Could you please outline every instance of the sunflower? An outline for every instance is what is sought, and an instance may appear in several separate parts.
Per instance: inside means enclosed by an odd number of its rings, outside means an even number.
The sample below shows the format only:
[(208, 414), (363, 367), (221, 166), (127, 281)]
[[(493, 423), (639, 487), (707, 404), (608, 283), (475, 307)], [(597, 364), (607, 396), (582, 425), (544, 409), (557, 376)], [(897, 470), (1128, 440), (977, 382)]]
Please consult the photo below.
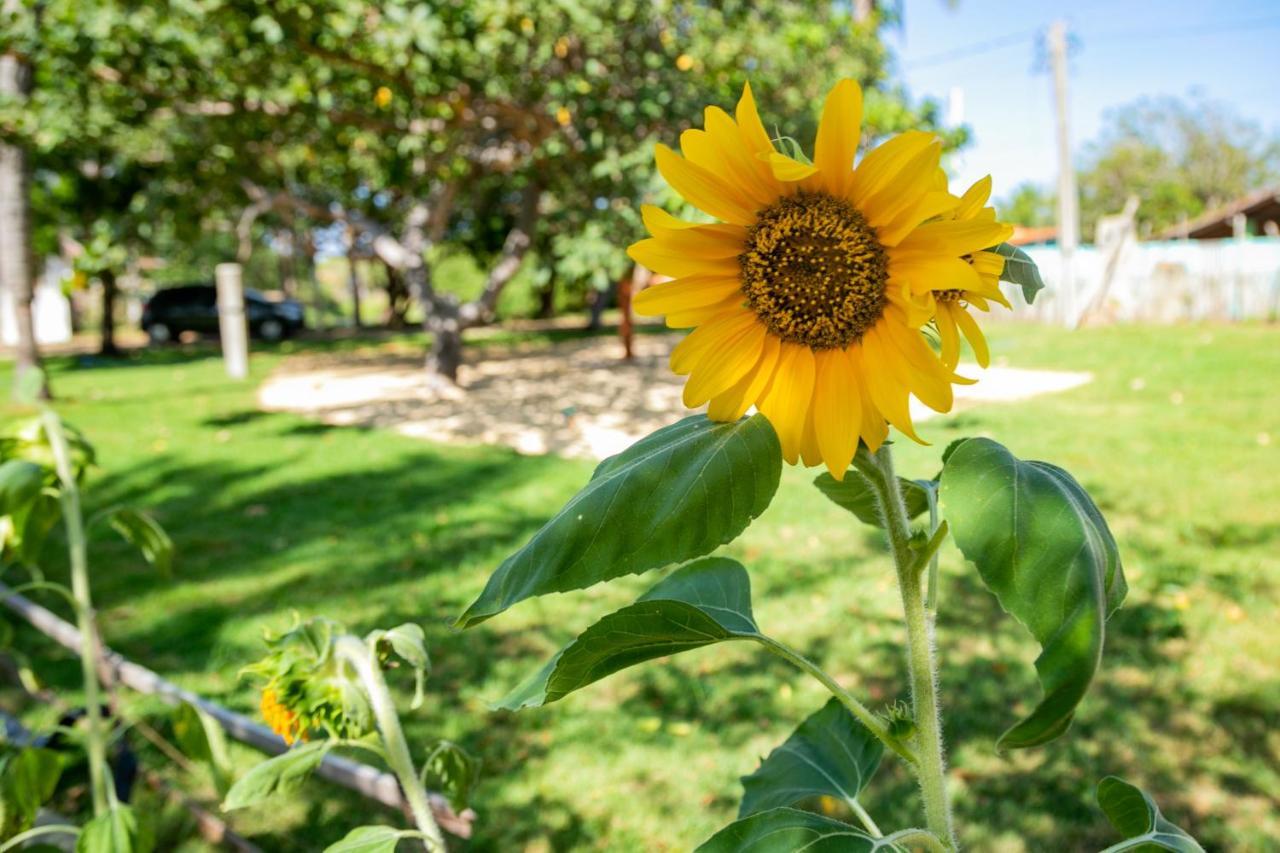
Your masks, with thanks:
[(260, 706), (261, 713), (269, 728), (283, 739), (287, 745), (292, 746), (296, 741), (307, 741), (307, 735), (297, 714), (283, 703), (271, 686), (262, 691)]
[(674, 280), (644, 290), (633, 303), (641, 314), (664, 315), (672, 328), (694, 328), (671, 352), (672, 371), (688, 376), (683, 401), (692, 408), (706, 404), (712, 420), (735, 421), (754, 405), (772, 422), (788, 463), (823, 464), (841, 480), (861, 440), (874, 450), (886, 439), (889, 423), (918, 442), (908, 408), (912, 394), (938, 412), (951, 409), (954, 374), (926, 343), (920, 331), (938, 305), (929, 281), (971, 283), (974, 268), (964, 259), (1007, 238), (1010, 228), (982, 217), (957, 218), (960, 200), (948, 193), (939, 167), (942, 143), (930, 132), (906, 132), (878, 146), (853, 167), (860, 136), (862, 93), (855, 81), (838, 82), (826, 99), (815, 141), (813, 163), (801, 162), (775, 149), (758, 115), (750, 87), (745, 87), (734, 117), (715, 107), (706, 108), (704, 130), (688, 130), (680, 138), (683, 157), (661, 144), (656, 149), (657, 168), (670, 185), (690, 203), (721, 222), (708, 225), (682, 221), (651, 205), (641, 209), (650, 237), (629, 247), (635, 261)]
[[(935, 320), (941, 342), (941, 357), (945, 366), (953, 370), (958, 364), (960, 347), (958, 334), (962, 333), (969, 343), (980, 366), (987, 367), (990, 361), (989, 349), (982, 331), (968, 311), (969, 307), (989, 311), (989, 302), (994, 301), (1008, 308), (1012, 307), (999, 288), (999, 281), (1004, 265), (1004, 257), (994, 251), (978, 251), (964, 257), (972, 269), (948, 281), (934, 281), (930, 292), (936, 303)], [(965, 192), (952, 216), (956, 220), (995, 222), (996, 216), (994, 208), (985, 206), (991, 192), (991, 180), (989, 176), (976, 182)]]

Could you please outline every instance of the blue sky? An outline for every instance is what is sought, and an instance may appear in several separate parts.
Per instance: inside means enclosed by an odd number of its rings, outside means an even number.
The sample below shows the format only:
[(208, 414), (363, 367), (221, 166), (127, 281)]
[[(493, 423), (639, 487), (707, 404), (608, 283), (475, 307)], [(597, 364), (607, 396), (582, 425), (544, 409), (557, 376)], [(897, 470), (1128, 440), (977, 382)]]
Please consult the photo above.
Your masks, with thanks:
[(1106, 110), (1148, 95), (1186, 96), (1194, 90), (1229, 105), (1239, 115), (1280, 133), (1280, 3), (1275, 0), (1228, 0), (1212, 3), (1177, 0), (1078, 0), (1074, 2), (995, 2), (991, 0), (905, 0), (903, 29), (889, 32), (888, 42), (897, 55), (899, 72), (914, 96), (932, 96), (947, 104), (954, 89), (962, 93), (963, 119), (974, 133), (971, 145), (947, 165), (957, 181), (969, 182), (990, 172), (995, 178), (995, 196), (1000, 197), (1020, 181), (1052, 182), (1056, 174), (1051, 83), (1040, 45), (1045, 28), (1056, 19), (1064, 19), (1074, 40), (1069, 79), (1073, 147), (1077, 153), (1100, 132)]

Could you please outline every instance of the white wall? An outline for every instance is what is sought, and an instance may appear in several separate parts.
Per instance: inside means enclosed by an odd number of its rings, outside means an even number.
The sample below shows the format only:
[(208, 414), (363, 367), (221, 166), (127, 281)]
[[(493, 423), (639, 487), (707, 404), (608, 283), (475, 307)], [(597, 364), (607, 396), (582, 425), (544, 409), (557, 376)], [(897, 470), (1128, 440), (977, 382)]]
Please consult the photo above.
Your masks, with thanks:
[[(61, 291), (61, 282), (71, 272), (69, 267), (60, 257), (52, 257), (46, 263), (44, 272), (37, 281), (32, 309), (37, 343), (42, 345), (64, 343), (72, 337), (70, 304)], [(17, 330), (14, 295), (6, 289), (0, 292), (0, 341), (6, 346), (15, 346), (17, 342)]]

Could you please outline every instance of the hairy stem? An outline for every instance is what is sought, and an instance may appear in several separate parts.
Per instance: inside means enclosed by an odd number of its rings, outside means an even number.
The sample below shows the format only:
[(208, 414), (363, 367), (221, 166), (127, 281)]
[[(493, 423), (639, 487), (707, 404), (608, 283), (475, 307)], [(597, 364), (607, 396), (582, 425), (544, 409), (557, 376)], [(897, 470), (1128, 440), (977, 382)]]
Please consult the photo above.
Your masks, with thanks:
[(928, 829), (952, 850), (956, 847), (946, 789), (945, 760), (940, 711), (937, 693), (937, 666), (932, 639), (932, 620), (924, 605), (921, 570), (936, 551), (946, 528), (935, 531), (924, 551), (917, 554), (910, 545), (911, 533), (900, 486), (894, 468), (890, 448), (886, 443), (872, 456), (860, 447), (857, 462), (861, 470), (868, 474), (879, 495), (888, 541), (896, 566), (904, 613), (918, 760), (915, 769), (920, 784)]
[(335, 641), (335, 655), (352, 666), (366, 691), (384, 744), (387, 764), (400, 782), (416, 824), (423, 836), (430, 853), (444, 853), (447, 849), (443, 835), (433, 815), (428, 797), (413, 763), (394, 703), (372, 649), (363, 641), (353, 636), (342, 636)]
[(876, 737), (908, 763), (913, 765), (918, 761), (910, 748), (890, 732), (884, 721), (855, 698), (828, 674), (817, 665), (786, 645), (772, 638), (762, 635), (756, 639), (773, 653), (810, 675), (822, 684)]
[(60, 485), (59, 496), (69, 549), (72, 594), (76, 602), (76, 616), (81, 640), (80, 655), (86, 710), (86, 743), (94, 816), (100, 816), (108, 810), (113, 792), (108, 791), (109, 777), (106, 759), (106, 742), (97, 667), (99, 656), (97, 645), (98, 634), (90, 590), (87, 556), (87, 546), (77, 482), (71, 461), (71, 454), (61, 420), (53, 410), (46, 408), (42, 414), (43, 426), (51, 448)]

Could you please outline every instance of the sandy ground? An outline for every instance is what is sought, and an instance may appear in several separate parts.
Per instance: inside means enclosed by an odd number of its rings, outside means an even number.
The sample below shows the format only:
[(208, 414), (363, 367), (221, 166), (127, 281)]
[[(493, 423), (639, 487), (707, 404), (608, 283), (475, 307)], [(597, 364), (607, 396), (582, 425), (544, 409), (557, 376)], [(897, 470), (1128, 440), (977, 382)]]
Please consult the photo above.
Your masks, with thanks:
[[(289, 360), (259, 388), (258, 401), (263, 410), (295, 412), (331, 424), (387, 427), (413, 437), (459, 443), (503, 444), (525, 454), (555, 453), (598, 460), (618, 452), (643, 436), (686, 415), (681, 399), (683, 380), (667, 370), (667, 356), (678, 335), (638, 335), (634, 361), (622, 361), (620, 344), (615, 338), (594, 338), (548, 345), (543, 343), (471, 350), (460, 377), (463, 389), (439, 389), (426, 380), (421, 354), (398, 354), (299, 356)], [(1013, 401), (1074, 388), (1093, 379), (1089, 373), (1027, 370), (996, 366), (984, 371), (973, 365), (962, 365), (961, 374), (980, 377), (976, 386), (956, 386), (956, 409)], [(913, 417), (922, 421), (937, 414), (913, 401)]]

